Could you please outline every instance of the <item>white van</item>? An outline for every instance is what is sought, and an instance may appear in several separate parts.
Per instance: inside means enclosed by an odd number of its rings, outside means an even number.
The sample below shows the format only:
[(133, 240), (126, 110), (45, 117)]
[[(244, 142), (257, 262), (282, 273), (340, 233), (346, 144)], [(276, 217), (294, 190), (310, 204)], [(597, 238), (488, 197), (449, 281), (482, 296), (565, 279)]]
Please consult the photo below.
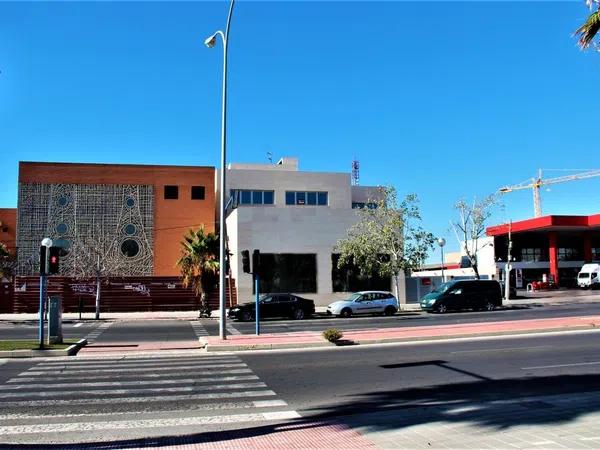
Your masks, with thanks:
[(578, 272), (577, 283), (580, 288), (589, 288), (600, 287), (600, 264), (584, 264), (579, 273)]

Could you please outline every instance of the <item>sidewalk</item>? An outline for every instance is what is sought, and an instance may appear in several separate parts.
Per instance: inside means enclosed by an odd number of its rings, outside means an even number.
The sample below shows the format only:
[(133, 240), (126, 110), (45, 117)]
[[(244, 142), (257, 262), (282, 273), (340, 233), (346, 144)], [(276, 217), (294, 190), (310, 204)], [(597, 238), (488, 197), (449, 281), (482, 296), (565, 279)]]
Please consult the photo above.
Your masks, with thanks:
[[(389, 328), (351, 331), (344, 332), (343, 340), (338, 345), (357, 345), (445, 339), (546, 332), (553, 331), (568, 331), (600, 328), (600, 316), (586, 316), (584, 317), (573, 317), (527, 320), (427, 326), (404, 328)], [(199, 338), (201, 343), (207, 352), (218, 351), (231, 351), (326, 347), (337, 345), (325, 341), (320, 332), (296, 332), (286, 333), (255, 335), (231, 335), (224, 341), (215, 336)]]

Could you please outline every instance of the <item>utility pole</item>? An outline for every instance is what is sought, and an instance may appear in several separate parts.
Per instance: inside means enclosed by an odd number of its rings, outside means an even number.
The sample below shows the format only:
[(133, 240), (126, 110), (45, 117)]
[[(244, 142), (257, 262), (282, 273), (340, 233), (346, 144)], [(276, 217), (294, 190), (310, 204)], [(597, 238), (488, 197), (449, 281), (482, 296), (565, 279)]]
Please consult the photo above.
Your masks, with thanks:
[(510, 296), (510, 279), (511, 261), (512, 239), (511, 235), (512, 227), (512, 219), (509, 223), (508, 236), (507, 255), (507, 259), (505, 269), (505, 300), (509, 302)]

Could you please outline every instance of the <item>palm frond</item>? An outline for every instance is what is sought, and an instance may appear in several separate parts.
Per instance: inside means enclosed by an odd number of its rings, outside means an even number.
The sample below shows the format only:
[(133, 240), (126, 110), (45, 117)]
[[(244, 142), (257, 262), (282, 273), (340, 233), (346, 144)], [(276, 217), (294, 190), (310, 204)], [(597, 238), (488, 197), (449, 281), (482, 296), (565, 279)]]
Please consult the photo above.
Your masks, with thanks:
[(578, 45), (583, 49), (587, 49), (592, 42), (594, 38), (600, 30), (600, 11), (596, 11), (590, 15), (584, 24), (579, 27), (575, 32), (574, 35), (577, 36), (579, 35)]

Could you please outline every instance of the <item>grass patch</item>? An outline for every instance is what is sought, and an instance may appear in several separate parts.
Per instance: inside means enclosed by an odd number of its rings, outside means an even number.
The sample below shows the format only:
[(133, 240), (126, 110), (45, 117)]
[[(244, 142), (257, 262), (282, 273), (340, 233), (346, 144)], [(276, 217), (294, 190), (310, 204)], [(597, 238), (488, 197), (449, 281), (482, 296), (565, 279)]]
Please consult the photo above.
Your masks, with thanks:
[[(0, 351), (25, 350), (39, 350), (39, 340), (0, 340)], [(44, 349), (57, 350), (65, 349), (70, 346), (76, 343), (78, 341), (66, 340), (61, 344), (52, 344), (50, 345), (44, 344)]]

